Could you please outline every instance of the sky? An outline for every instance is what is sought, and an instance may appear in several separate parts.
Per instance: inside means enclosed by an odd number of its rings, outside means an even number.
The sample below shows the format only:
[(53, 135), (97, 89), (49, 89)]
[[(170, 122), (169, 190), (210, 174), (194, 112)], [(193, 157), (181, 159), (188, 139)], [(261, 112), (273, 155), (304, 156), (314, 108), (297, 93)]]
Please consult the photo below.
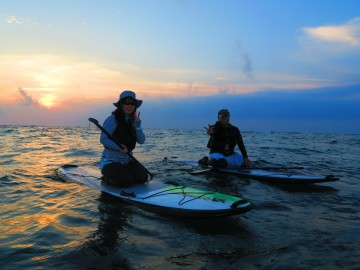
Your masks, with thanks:
[(139, 108), (143, 128), (200, 129), (217, 121), (217, 111), (226, 107), (231, 113), (230, 122), (244, 131), (317, 132), (360, 134), (360, 0), (304, 0), (300, 1), (282, 0), (150, 0), (50, 0), (0, 0), (0, 125), (89, 126), (88, 117), (96, 118), (101, 124), (115, 108), (112, 103), (117, 101), (121, 92), (128, 89), (136, 92), (137, 98), (143, 100), (143, 105)]

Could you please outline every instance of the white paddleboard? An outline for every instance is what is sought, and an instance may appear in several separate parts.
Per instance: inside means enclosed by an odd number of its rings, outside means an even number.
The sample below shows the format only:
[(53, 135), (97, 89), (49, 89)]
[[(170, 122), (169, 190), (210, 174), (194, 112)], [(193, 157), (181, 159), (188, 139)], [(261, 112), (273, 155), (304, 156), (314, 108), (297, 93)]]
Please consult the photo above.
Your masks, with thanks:
[(70, 182), (74, 182), (94, 188), (117, 197), (123, 201), (130, 204), (135, 205), (147, 211), (161, 214), (185, 217), (202, 218), (218, 217), (229, 216), (243, 213), (253, 209), (254, 205), (245, 199), (238, 197), (201, 189), (169, 184), (150, 182), (146, 184), (140, 184), (125, 188), (121, 188), (109, 185), (102, 181), (100, 171), (96, 169), (88, 167), (79, 167), (75, 165), (64, 165), (57, 170), (57, 174), (63, 181)]
[(262, 168), (254, 169), (256, 168), (250, 169), (241, 167), (237, 168), (226, 168), (222, 169), (199, 165), (195, 160), (183, 158), (169, 157), (171, 158), (164, 158), (164, 161), (189, 164), (193, 165), (198, 167), (198, 170), (193, 171), (192, 174), (198, 174), (210, 171), (214, 171), (235, 174), (241, 177), (246, 177), (255, 179), (267, 182), (293, 184), (308, 184), (328, 182), (340, 180), (332, 175), (325, 175), (327, 176), (302, 173), (289, 170), (266, 169), (260, 169)]

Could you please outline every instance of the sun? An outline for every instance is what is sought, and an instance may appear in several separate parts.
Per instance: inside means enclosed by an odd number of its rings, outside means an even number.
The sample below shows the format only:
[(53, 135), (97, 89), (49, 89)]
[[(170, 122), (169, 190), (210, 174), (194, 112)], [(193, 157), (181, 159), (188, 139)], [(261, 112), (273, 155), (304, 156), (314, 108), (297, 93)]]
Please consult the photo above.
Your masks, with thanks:
[(47, 108), (51, 108), (55, 106), (56, 102), (56, 96), (53, 94), (46, 94), (41, 97), (40, 97), (38, 101), (40, 104), (41, 105)]

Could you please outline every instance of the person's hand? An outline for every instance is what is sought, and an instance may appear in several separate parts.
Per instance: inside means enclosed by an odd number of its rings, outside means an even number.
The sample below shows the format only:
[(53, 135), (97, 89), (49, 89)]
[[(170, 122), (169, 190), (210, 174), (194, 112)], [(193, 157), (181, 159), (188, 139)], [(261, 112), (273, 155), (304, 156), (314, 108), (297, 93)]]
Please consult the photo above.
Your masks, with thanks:
[(118, 150), (121, 152), (119, 153), (126, 154), (128, 153), (128, 151), (127, 147), (125, 145), (121, 144), (122, 148), (123, 149)]
[(208, 135), (212, 135), (214, 132), (213, 127), (209, 124), (208, 123), (208, 127), (204, 127), (206, 130)]
[(248, 158), (244, 158), (243, 162), (246, 168), (252, 168), (252, 164), (250, 160)]
[(137, 123), (141, 121), (140, 118), (140, 114), (141, 112), (136, 113), (135, 111), (134, 123)]

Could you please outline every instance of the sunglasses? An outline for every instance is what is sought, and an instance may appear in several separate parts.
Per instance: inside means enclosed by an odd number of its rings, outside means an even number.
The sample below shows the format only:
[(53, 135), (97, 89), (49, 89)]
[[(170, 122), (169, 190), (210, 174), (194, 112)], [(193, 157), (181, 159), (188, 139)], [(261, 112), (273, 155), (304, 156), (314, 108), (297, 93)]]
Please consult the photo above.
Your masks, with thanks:
[(129, 106), (129, 105), (134, 106), (136, 106), (136, 103), (135, 102), (127, 101), (129, 102), (125, 102), (122, 104)]

